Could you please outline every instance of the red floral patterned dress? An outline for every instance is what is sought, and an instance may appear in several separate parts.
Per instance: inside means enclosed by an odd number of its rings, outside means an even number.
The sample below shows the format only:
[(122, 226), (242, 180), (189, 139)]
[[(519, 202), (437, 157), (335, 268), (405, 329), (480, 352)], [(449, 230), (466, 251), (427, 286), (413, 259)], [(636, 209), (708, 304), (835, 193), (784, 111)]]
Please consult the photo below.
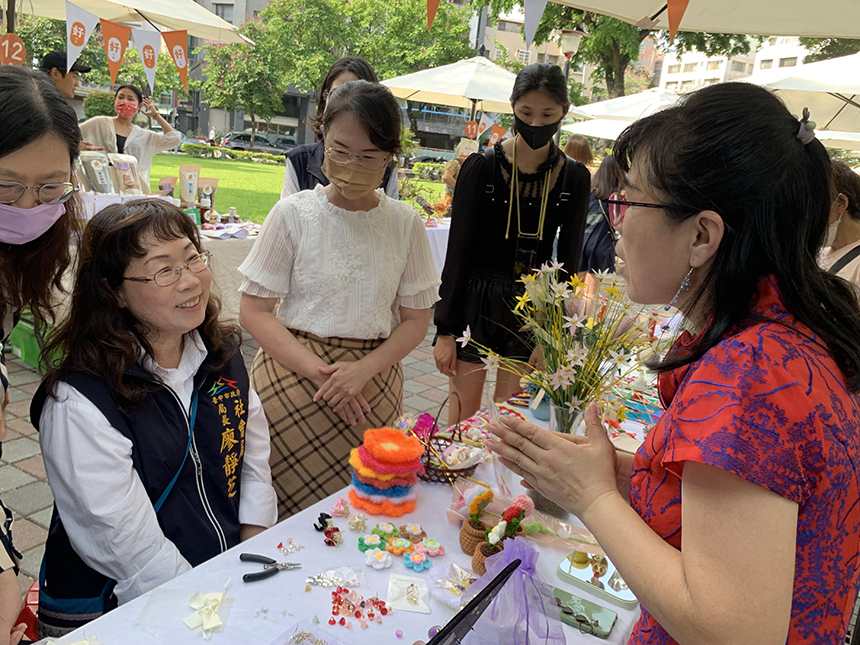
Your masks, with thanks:
[[(797, 542), (793, 597), (788, 644), (842, 643), (858, 589), (858, 555), (860, 551), (860, 398), (848, 392), (842, 373), (820, 341), (785, 309), (774, 277), (760, 283), (755, 311), (770, 320), (736, 329), (695, 363), (661, 375), (659, 391), (667, 410), (635, 456), (632, 475), (631, 505), (656, 533), (675, 548), (682, 548), (681, 485), (684, 461), (694, 461), (724, 469), (798, 504)], [(628, 643), (671, 644), (676, 642), (643, 606), (642, 615)], [(680, 352), (692, 341), (688, 333), (673, 349)]]

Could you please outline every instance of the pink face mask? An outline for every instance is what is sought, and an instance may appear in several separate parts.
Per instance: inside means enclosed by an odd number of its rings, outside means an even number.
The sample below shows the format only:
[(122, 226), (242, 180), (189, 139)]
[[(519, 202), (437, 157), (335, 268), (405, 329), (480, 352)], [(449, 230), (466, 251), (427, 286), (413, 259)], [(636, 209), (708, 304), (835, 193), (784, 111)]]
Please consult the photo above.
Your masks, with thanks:
[(138, 110), (138, 104), (128, 101), (115, 101), (115, 110), (118, 116), (125, 118), (130, 118), (134, 117)]
[(0, 242), (16, 245), (26, 244), (38, 238), (51, 228), (56, 221), (65, 213), (65, 204), (59, 204), (44, 204), (28, 209), (19, 208), (6, 204), (0, 204)]

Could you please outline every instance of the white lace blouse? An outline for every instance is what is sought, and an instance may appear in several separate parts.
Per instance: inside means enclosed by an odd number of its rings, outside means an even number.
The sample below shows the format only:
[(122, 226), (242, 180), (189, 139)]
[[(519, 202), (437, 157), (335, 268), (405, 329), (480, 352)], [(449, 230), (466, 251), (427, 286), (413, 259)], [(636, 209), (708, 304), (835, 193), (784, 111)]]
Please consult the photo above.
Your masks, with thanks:
[(278, 202), (267, 217), (253, 249), (239, 268), (244, 277), (240, 291), (254, 296), (281, 299), (277, 317), (287, 328), (305, 331), (324, 338), (333, 337), (360, 339), (387, 338), (400, 323), (399, 308), (428, 309), (438, 300), (436, 289), (440, 282), (431, 254), (424, 223), (412, 207), (388, 197), (380, 190), (376, 191), (381, 203), (370, 211), (348, 211), (331, 205), (320, 185), (313, 190), (299, 192)]

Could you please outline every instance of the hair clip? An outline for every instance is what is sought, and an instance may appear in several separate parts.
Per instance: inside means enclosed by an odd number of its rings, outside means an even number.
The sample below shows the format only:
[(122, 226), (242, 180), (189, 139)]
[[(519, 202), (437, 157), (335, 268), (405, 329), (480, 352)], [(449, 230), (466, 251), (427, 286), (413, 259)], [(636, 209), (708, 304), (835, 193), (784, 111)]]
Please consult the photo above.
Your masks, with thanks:
[(333, 527), (333, 520), (332, 516), (326, 513), (320, 513), (317, 522), (312, 525), (318, 532), (322, 532)]
[(328, 546), (339, 546), (343, 543), (343, 538), (340, 531), (337, 527), (333, 527), (324, 530), (323, 532), (325, 537), (323, 542)]
[(333, 516), (338, 517), (348, 518), (350, 515), (350, 504), (348, 500), (338, 497), (333, 507), (332, 514)]
[(798, 132), (797, 137), (804, 145), (807, 145), (816, 138), (815, 131), (816, 123), (809, 120), (810, 113), (808, 108), (804, 107), (803, 110)]
[(363, 532), (367, 532), (366, 525), (367, 516), (362, 513), (358, 513), (350, 518), (348, 522), (348, 527), (352, 530)]

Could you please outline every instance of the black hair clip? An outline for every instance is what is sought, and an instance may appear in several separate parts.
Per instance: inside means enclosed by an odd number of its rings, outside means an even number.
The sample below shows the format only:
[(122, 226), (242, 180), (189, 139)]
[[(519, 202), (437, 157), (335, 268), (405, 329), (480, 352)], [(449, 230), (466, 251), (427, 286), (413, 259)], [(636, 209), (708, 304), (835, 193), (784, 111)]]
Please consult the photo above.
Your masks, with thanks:
[(321, 532), (333, 527), (333, 517), (327, 513), (323, 512), (319, 514), (318, 521), (312, 525), (316, 531)]

